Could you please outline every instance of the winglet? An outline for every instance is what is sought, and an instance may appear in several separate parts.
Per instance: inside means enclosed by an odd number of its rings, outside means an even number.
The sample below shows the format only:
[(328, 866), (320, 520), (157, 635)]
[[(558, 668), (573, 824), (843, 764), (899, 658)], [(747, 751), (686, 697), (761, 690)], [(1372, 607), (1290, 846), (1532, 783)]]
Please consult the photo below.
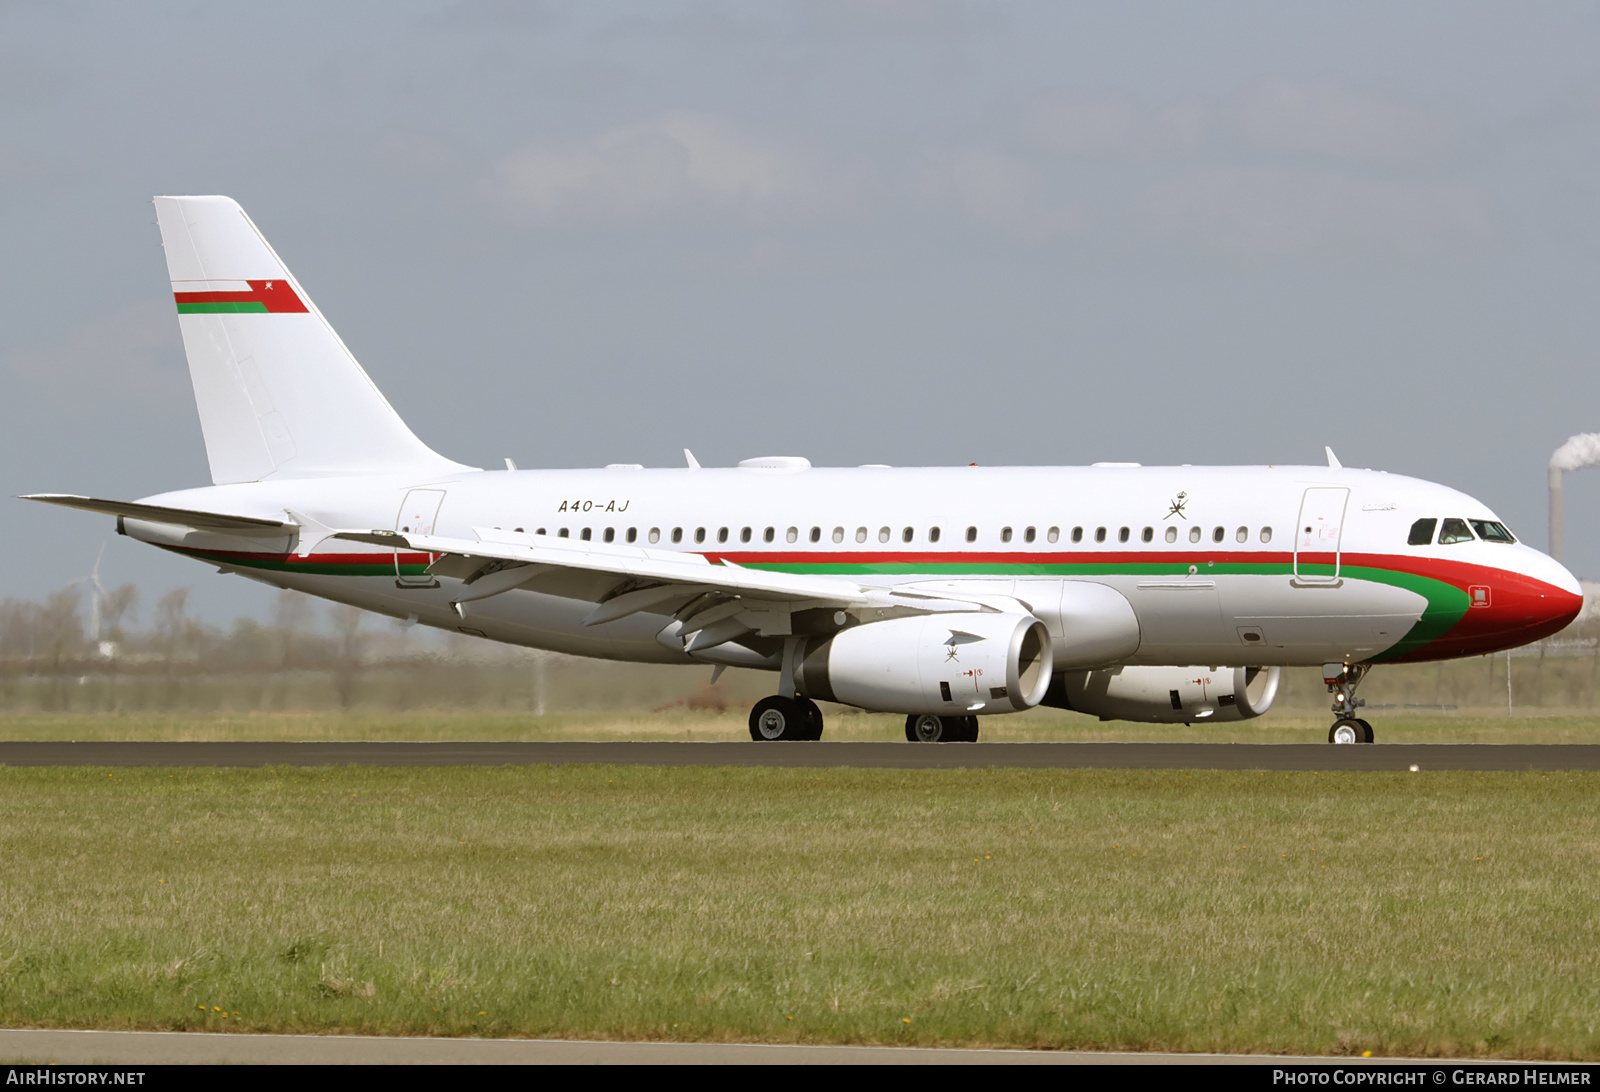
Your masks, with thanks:
[(1342, 465), (1334, 453), (1330, 446), (1325, 446), (1325, 450), (1327, 459), (1329, 469), (1342, 469)]
[(693, 470), (697, 470), (701, 469), (701, 465), (690, 450), (686, 447), (683, 451), (689, 469)]

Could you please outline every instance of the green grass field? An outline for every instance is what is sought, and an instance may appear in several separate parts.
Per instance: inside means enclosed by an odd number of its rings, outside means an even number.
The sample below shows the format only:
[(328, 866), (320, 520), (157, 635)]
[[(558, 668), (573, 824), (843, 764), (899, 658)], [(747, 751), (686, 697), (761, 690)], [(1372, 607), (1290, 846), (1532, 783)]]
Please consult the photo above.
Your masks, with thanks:
[(181, 770), (0, 769), (0, 1023), (25, 1026), (968, 1045), (1600, 1059), (1600, 983), (1593, 939), (1600, 924), (1600, 774), (1321, 774), (1002, 770), (926, 771), (531, 767), (526, 768)]

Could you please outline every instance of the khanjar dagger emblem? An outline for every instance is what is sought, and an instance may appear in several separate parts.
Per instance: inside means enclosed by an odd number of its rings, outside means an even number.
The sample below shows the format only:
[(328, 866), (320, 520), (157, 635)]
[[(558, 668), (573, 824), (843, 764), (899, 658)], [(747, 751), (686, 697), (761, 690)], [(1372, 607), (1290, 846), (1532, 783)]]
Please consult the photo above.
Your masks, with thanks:
[(1187, 500), (1187, 496), (1186, 492), (1180, 492), (1170, 503), (1169, 512), (1162, 518), (1169, 519), (1174, 516), (1187, 520), (1184, 510)]

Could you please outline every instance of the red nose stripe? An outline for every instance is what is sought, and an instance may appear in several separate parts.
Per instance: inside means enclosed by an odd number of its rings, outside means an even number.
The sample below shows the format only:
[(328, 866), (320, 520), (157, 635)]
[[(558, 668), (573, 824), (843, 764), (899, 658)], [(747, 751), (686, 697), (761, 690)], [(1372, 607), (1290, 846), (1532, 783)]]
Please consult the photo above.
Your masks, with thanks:
[(1537, 579), (1503, 571), (1489, 571), (1484, 574), (1484, 584), (1467, 585), (1470, 607), (1455, 625), (1426, 650), (1434, 658), (1440, 655), (1455, 656), (1486, 653), (1518, 646), (1556, 633), (1570, 624), (1582, 608), (1582, 597)]

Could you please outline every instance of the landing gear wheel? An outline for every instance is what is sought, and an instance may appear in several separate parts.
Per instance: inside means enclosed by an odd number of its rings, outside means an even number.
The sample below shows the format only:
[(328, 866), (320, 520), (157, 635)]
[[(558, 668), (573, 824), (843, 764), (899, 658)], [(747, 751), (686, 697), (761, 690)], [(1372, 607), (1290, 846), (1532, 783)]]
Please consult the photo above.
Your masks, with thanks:
[(1351, 718), (1342, 718), (1334, 723), (1329, 732), (1328, 742), (1335, 744), (1346, 744), (1369, 743), (1373, 740), (1372, 726), (1363, 720)]
[(977, 717), (949, 716), (930, 714), (912, 714), (907, 716), (905, 731), (907, 740), (911, 742), (935, 743), (942, 742), (976, 742), (978, 730)]
[(824, 724), (822, 712), (815, 702), (808, 698), (800, 698), (795, 699), (802, 710), (805, 718), (805, 734), (803, 738), (812, 741), (820, 740), (823, 733)]
[(809, 703), (803, 700), (775, 695), (755, 703), (749, 718), (749, 727), (752, 741), (787, 741), (815, 739), (810, 733), (814, 725), (820, 736), (821, 720), (820, 711), (814, 713), (806, 707)]

